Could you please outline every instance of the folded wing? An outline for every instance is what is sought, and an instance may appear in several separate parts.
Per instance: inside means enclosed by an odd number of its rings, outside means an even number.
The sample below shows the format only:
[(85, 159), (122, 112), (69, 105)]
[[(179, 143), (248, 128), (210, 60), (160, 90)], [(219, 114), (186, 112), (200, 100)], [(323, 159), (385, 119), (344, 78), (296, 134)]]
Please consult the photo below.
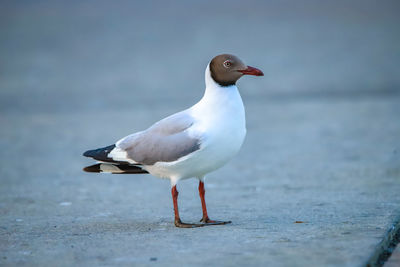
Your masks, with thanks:
[(200, 149), (201, 142), (199, 137), (192, 136), (188, 130), (193, 124), (194, 120), (188, 113), (180, 112), (166, 118), (158, 122), (148, 129), (128, 136), (120, 140), (114, 145), (99, 149), (87, 151), (84, 155), (88, 156), (100, 161), (113, 163), (137, 165), (152, 165), (158, 162), (171, 162), (183, 157)]

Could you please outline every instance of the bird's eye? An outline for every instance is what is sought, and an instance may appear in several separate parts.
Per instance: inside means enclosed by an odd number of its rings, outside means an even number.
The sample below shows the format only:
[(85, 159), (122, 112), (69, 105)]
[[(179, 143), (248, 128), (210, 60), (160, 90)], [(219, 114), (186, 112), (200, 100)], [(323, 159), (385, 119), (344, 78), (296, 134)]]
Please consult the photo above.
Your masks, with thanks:
[(232, 64), (232, 62), (228, 60), (226, 60), (226, 62), (225, 60), (223, 64), (225, 68), (229, 68)]

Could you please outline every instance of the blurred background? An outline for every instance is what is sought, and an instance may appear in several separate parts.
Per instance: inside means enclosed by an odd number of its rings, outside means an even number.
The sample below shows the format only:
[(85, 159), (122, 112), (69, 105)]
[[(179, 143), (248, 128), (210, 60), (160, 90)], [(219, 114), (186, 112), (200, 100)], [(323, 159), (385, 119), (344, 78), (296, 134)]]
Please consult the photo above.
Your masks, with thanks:
[[(400, 3), (396, 1), (313, 1), (263, 1), (0, 1), (0, 164), (1, 264), (29, 263), (39, 265), (55, 261), (79, 264), (128, 264), (160, 261), (164, 264), (244, 263), (305, 264), (359, 265), (369, 257), (386, 230), (400, 212), (400, 142)], [(92, 162), (80, 156), (84, 150), (109, 145), (127, 134), (144, 129), (163, 117), (191, 106), (201, 98), (204, 88), (204, 70), (210, 60), (219, 53), (233, 53), (246, 63), (264, 71), (264, 78), (244, 77), (238, 83), (246, 108), (248, 135), (242, 150), (232, 163), (211, 175), (207, 187), (210, 213), (217, 219), (231, 219), (235, 224), (224, 228), (207, 228), (207, 232), (177, 232), (172, 223), (173, 216), (168, 182), (145, 176), (96, 176), (82, 172), (81, 168)], [(188, 181), (181, 184), (182, 218), (194, 221), (200, 216), (200, 203), (197, 197), (196, 181)], [(215, 249), (209, 252), (206, 240), (214, 240)], [(306, 221), (303, 229), (292, 223), (297, 220)]]
[(235, 53), (247, 62), (263, 69), (266, 74), (266, 79), (246, 81), (242, 93), (245, 97), (293, 98), (306, 95), (334, 97), (391, 94), (398, 93), (400, 52), (399, 5), (396, 1), (324, 1), (252, 1), (245, 3), (238, 1), (165, 2), (161, 1), (119, 1), (113, 4), (108, 1), (1, 1), (1, 75), (6, 78), (1, 79), (1, 111), (44, 111), (92, 110), (98, 108), (130, 108), (144, 102), (156, 95), (172, 101), (178, 99), (187, 100), (189, 105), (201, 96), (204, 85), (203, 72), (210, 59), (221, 52)]

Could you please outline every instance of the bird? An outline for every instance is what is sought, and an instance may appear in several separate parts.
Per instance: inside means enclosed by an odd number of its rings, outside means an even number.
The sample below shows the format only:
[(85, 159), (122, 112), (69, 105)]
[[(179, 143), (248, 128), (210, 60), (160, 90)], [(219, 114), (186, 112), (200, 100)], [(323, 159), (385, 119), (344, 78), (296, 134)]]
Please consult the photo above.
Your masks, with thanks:
[[(174, 223), (176, 227), (185, 228), (191, 228), (212, 225), (224, 225), (232, 222), (212, 220), (208, 216), (205, 198), (205, 188), (204, 184), (206, 175), (224, 165), (238, 153), (243, 143), (246, 133), (245, 111), (242, 99), (236, 84), (239, 79), (245, 75), (264, 76), (263, 72), (259, 69), (247, 65), (235, 55), (229, 54), (222, 54), (214, 57), (207, 66), (205, 72), (205, 92), (201, 100), (189, 108), (160, 120), (145, 130), (131, 134), (108, 146), (83, 152), (83, 156), (97, 160), (96, 164), (83, 168), (87, 172), (98, 173), (103, 172), (117, 174), (144, 174), (148, 173), (159, 178), (170, 179), (171, 189), (174, 211)], [(198, 189), (202, 207), (203, 216), (199, 223), (186, 223), (181, 220), (178, 207), (178, 194), (177, 185), (179, 181), (190, 178), (197, 178), (199, 182)]]

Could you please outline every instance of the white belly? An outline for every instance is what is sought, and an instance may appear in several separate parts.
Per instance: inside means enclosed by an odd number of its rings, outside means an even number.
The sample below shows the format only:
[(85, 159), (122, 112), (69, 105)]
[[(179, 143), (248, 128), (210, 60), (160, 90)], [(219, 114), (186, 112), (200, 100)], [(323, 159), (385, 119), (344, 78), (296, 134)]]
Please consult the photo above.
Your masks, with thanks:
[(184, 179), (194, 177), (202, 177), (211, 172), (223, 166), (237, 154), (243, 143), (246, 133), (245, 127), (227, 127), (226, 129), (217, 133), (212, 133), (212, 136), (208, 136), (209, 139), (205, 141), (201, 149), (189, 155), (182, 158), (175, 162), (159, 162), (152, 166), (146, 166), (148, 171), (155, 176), (173, 179), (176, 180)]

